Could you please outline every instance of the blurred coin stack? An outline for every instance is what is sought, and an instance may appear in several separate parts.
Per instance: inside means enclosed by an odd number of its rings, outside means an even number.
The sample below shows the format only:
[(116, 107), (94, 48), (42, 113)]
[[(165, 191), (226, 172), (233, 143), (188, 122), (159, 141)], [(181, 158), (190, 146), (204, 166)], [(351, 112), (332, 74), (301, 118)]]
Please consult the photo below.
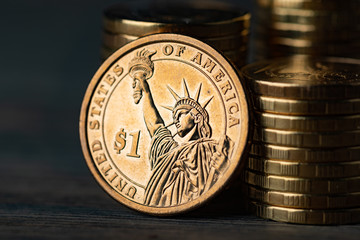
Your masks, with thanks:
[(360, 15), (360, 0), (354, 0), (341, 1), (337, 0), (257, 0), (256, 12), (255, 37), (254, 45), (255, 59), (260, 59), (287, 56), (298, 54), (305, 54), (315, 56), (332, 56), (356, 58), (360, 58), (360, 21), (358, 20)]
[(360, 223), (360, 60), (340, 58), (326, 58), (316, 59), (300, 55), (282, 59), (260, 62), (248, 65), (241, 70), (251, 92), (254, 108), (254, 134), (248, 163), (243, 175), (243, 189), (249, 199), (250, 209), (260, 217), (285, 222), (304, 224), (337, 224)]
[(250, 23), (250, 14), (241, 10), (234, 6), (217, 2), (207, 1), (194, 1), (190, 3), (183, 3), (179, 4), (166, 2), (157, 3), (156, 1), (150, 2), (135, 1), (116, 5), (107, 8), (104, 12), (103, 29), (103, 44), (101, 52), (102, 59), (104, 60), (119, 48), (128, 43), (140, 37), (157, 33), (176, 33), (196, 38), (210, 45), (230, 59), (236, 66), (240, 67), (245, 65), (247, 59), (248, 45), (248, 39)]

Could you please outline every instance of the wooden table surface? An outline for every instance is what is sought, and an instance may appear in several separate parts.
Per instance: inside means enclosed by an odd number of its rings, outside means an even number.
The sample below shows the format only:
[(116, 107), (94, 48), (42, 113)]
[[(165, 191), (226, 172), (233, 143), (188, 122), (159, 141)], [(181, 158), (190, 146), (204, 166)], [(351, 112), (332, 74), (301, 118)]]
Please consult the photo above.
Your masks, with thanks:
[(60, 143), (55, 153), (21, 153), (21, 147), (18, 153), (6, 154), (1, 155), (0, 182), (0, 239), (67, 239), (71, 238), (90, 239), (231, 239), (347, 239), (359, 239), (360, 225), (328, 226), (307, 226), (275, 222), (261, 219), (246, 213), (242, 208), (241, 201), (236, 205), (239, 196), (224, 193), (227, 197), (221, 197), (206, 206), (200, 209), (181, 216), (171, 217), (153, 217), (136, 212), (123, 206), (112, 199), (99, 187), (89, 172), (81, 155), (80, 147), (72, 153), (67, 153), (65, 148)]

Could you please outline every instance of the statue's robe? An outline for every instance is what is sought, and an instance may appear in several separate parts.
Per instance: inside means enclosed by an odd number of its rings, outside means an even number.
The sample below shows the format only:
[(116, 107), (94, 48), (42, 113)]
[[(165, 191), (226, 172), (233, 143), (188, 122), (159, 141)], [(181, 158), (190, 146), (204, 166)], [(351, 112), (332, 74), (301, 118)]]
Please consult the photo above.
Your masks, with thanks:
[(182, 204), (194, 199), (201, 195), (204, 191), (207, 181), (214, 181), (215, 179), (208, 179), (211, 168), (210, 163), (211, 157), (216, 150), (217, 143), (213, 140), (208, 138), (202, 138), (179, 145), (173, 138), (170, 131), (164, 127), (159, 127), (152, 138), (150, 153), (149, 155), (150, 163), (153, 173), (149, 181), (145, 191), (145, 199), (144, 204), (151, 206), (159, 206), (163, 207)]

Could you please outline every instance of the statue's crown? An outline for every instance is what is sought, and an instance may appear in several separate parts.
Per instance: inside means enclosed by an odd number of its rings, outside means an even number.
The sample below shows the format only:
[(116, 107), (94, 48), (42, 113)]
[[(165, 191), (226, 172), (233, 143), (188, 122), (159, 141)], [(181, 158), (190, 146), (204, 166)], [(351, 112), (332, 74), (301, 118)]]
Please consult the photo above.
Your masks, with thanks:
[(145, 49), (142, 50), (137, 52), (135, 57), (129, 62), (129, 73), (131, 77), (134, 77), (135, 73), (139, 71), (141, 71), (146, 75), (146, 79), (150, 78), (151, 77), (153, 73), (154, 67), (153, 60), (152, 62), (151, 58), (156, 52), (157, 51), (151, 52)]
[(184, 97), (181, 97), (177, 94), (168, 86), (168, 88), (173, 97), (175, 98), (176, 102), (174, 107), (172, 107), (162, 106), (171, 111), (175, 114), (177, 110), (185, 108), (190, 109), (194, 108), (195, 109), (202, 115), (205, 121), (209, 121), (209, 117), (208, 113), (205, 108), (212, 99), (213, 97), (209, 98), (205, 103), (201, 105), (199, 102), (199, 98), (201, 90), (201, 83), (199, 87), (200, 88), (198, 88), (194, 98), (191, 98), (188, 89), (185, 79), (183, 80), (184, 92)]

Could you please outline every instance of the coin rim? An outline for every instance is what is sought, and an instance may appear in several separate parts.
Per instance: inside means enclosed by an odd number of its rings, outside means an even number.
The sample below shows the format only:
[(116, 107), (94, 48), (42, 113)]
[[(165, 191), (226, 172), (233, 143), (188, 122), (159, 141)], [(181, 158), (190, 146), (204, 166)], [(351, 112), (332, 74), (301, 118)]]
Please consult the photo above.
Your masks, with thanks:
[[(264, 172), (259, 172), (248, 169), (244, 169), (242, 176), (243, 181), (248, 185), (258, 187), (269, 190), (291, 193), (330, 195), (360, 192), (360, 186), (358, 185), (360, 182), (360, 176), (353, 177), (335, 178), (305, 178), (289, 176), (281, 176), (263, 173)], [(329, 189), (329, 185), (334, 184), (341, 184), (341, 182), (345, 182), (346, 186), (346, 189)], [(325, 186), (327, 183), (327, 188), (316, 188), (317, 183)], [(352, 180), (358, 184), (354, 185), (349, 184)], [(356, 189), (349, 189), (350, 185)], [(249, 179), (248, 176), (253, 176)], [(304, 185), (307, 185), (305, 190)]]
[[(250, 155), (267, 158), (267, 159), (280, 160), (291, 162), (310, 163), (329, 163), (353, 161), (360, 161), (360, 146), (349, 147), (329, 148), (307, 148), (299, 147), (285, 146), (255, 141), (253, 141), (251, 145), (250, 151)], [(339, 151), (343, 159), (338, 160)], [(336, 157), (329, 158), (329, 156), (334, 156)], [(318, 154), (318, 157), (314, 156)], [(325, 154), (326, 158), (323, 158)]]
[(335, 115), (330, 117), (329, 115), (291, 115), (279, 114), (268, 112), (255, 110), (254, 112), (253, 110), (255, 125), (261, 127), (282, 130), (289, 130), (306, 132), (315, 131), (321, 132), (328, 131), (341, 131), (356, 130), (360, 130), (360, 114), (340, 115)]
[[(311, 178), (315, 179), (334, 178), (344, 178), (360, 176), (360, 161), (331, 162), (320, 163), (293, 161), (279, 160), (262, 157), (253, 155), (249, 155), (246, 167), (251, 171), (260, 172), (266, 174), (285, 177)], [(349, 173), (336, 176), (327, 173), (318, 175), (307, 175), (300, 172), (306, 172), (303, 170), (301, 171), (302, 168), (306, 168), (307, 172), (310, 167), (312, 169), (311, 173), (316, 172), (319, 167), (321, 171), (325, 167), (332, 168), (331, 172), (336, 171), (334, 170), (340, 171), (335, 168), (345, 168), (347, 167), (355, 171), (355, 174), (349, 174)], [(256, 167), (257, 163), (252, 165), (253, 162), (260, 162), (261, 167)], [(282, 171), (282, 169), (292, 169), (288, 171)], [(292, 171), (296, 168), (296, 174)]]
[[(254, 132), (253, 139), (258, 142), (261, 142), (275, 145), (292, 147), (309, 148), (320, 148), (325, 149), (330, 148), (351, 147), (355, 147), (360, 145), (360, 130), (334, 131), (321, 131), (317, 132), (313, 131), (283, 130), (270, 128), (266, 128), (261, 126), (254, 126)], [(352, 139), (347, 140), (350, 135)]]
[[(327, 225), (349, 224), (354, 223), (359, 223), (360, 215), (360, 207), (341, 209), (315, 210), (309, 209), (299, 209), (287, 207), (273, 206), (274, 205), (260, 203), (256, 201), (249, 201), (248, 206), (249, 210), (254, 213), (258, 216), (264, 218), (282, 222), (302, 224)], [(342, 217), (346, 214), (346, 218)], [(304, 218), (304, 221), (300, 220)]]
[[(321, 206), (321, 203), (328, 201), (333, 201), (337, 198), (343, 198), (349, 200), (353, 200), (350, 198), (360, 199), (360, 192), (345, 193), (339, 194), (310, 194), (304, 193), (284, 192), (276, 190), (272, 190), (256, 186), (250, 185), (243, 183), (241, 187), (242, 187), (242, 191), (246, 194), (246, 197), (254, 201), (264, 204), (268, 204), (274, 206), (281, 207), (298, 209), (319, 210), (340, 210), (346, 208), (360, 208), (360, 202), (353, 203), (350, 207), (347, 202), (345, 203), (337, 203), (337, 206)], [(304, 201), (300, 200), (298, 204), (296, 202), (298, 201), (285, 200), (293, 198), (302, 199), (308, 199)], [(282, 198), (282, 201), (277, 200)], [(318, 201), (314, 201), (317, 199)]]

